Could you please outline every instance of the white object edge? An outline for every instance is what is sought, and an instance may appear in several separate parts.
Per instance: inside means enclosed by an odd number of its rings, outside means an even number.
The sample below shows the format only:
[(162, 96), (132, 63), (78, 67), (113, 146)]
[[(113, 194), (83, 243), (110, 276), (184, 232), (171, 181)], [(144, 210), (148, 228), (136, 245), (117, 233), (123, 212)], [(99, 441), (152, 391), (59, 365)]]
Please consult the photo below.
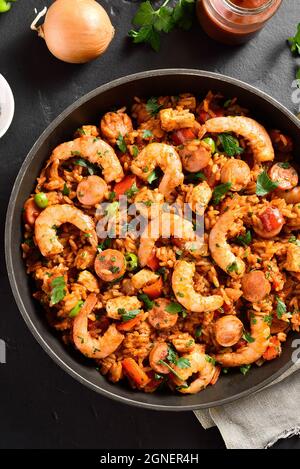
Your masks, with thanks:
[(6, 133), (11, 124), (14, 114), (15, 105), (12, 91), (8, 83), (4, 77), (0, 73), (0, 138)]

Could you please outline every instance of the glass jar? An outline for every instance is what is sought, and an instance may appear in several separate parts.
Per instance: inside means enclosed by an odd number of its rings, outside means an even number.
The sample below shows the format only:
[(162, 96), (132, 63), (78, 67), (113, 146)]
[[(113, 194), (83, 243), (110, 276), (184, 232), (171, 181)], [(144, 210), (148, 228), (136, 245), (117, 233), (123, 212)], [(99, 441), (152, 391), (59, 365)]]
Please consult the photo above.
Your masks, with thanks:
[(197, 0), (197, 16), (202, 27), (207, 34), (214, 39), (220, 42), (228, 44), (240, 44), (245, 42), (255, 35), (275, 13), (281, 5), (282, 0)]

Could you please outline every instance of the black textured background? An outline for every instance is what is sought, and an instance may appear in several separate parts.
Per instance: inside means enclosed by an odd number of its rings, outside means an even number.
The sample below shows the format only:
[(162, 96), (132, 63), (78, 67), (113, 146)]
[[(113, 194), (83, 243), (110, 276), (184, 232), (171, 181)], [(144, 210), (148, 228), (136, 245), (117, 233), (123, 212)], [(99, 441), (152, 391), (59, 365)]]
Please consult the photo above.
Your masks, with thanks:
[[(284, 0), (281, 9), (262, 32), (251, 42), (239, 49), (220, 45), (208, 39), (196, 24), (190, 33), (174, 32), (164, 38), (160, 53), (154, 53), (146, 46), (132, 45), (126, 37), (139, 0), (101, 0), (102, 5), (106, 8), (116, 29), (116, 36), (107, 53), (97, 61), (83, 66), (63, 64), (49, 54), (42, 40), (29, 30), (29, 26), (34, 16), (34, 7), (40, 10), (51, 2), (47, 0), (18, 0), (9, 13), (0, 15), (0, 71), (10, 83), (15, 97), (16, 109), (13, 123), (7, 134), (0, 140), (0, 217), (3, 226), (10, 191), (22, 161), (35, 140), (45, 128), (63, 109), (85, 93), (110, 80), (134, 72), (150, 69), (172, 67), (199, 68), (223, 73), (243, 80), (265, 91), (283, 103), (294, 112), (299, 112), (292, 100), (292, 84), (295, 74), (296, 60), (292, 58), (286, 43), (286, 38), (291, 35), (300, 19), (300, 0)], [(217, 429), (204, 431), (192, 413), (161, 413), (128, 407), (106, 399), (87, 389), (75, 381), (54, 364), (32, 337), (21, 318), (13, 299), (6, 275), (2, 242), (0, 273), (0, 337), (7, 342), (7, 365), (0, 365), (0, 448), (221, 448), (225, 446)], [(296, 438), (275, 445), (282, 448), (300, 448), (300, 441)]]

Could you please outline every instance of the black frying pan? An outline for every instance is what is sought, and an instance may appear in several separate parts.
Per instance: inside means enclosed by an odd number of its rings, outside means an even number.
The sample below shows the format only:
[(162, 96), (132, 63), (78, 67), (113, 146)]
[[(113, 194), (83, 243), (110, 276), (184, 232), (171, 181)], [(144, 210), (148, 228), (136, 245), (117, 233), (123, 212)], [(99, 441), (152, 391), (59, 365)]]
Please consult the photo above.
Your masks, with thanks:
[(221, 405), (255, 392), (279, 376), (292, 365), (292, 344), (295, 334), (291, 333), (283, 349), (283, 353), (279, 359), (270, 362), (259, 368), (254, 366), (245, 377), (237, 371), (221, 377), (215, 386), (211, 386), (197, 395), (183, 396), (167, 393), (146, 394), (132, 390), (123, 385), (110, 383), (96, 371), (92, 362), (85, 359), (74, 351), (65, 347), (48, 325), (41, 307), (32, 299), (30, 278), (26, 275), (20, 249), (22, 237), (21, 215), (23, 204), (31, 192), (36, 178), (54, 147), (63, 142), (72, 139), (74, 131), (83, 124), (92, 123), (98, 124), (100, 115), (114, 107), (130, 106), (134, 96), (152, 96), (176, 94), (188, 92), (203, 96), (210, 90), (221, 93), (228, 98), (237, 97), (241, 105), (250, 109), (252, 115), (269, 128), (278, 128), (292, 137), (295, 143), (295, 155), (300, 150), (300, 125), (298, 119), (279, 103), (267, 95), (251, 86), (232, 78), (204, 71), (180, 69), (146, 71), (122, 78), (100, 87), (80, 99), (68, 108), (44, 131), (27, 156), (20, 170), (13, 188), (7, 212), (5, 242), (7, 269), (13, 293), (21, 314), (32, 333), (50, 357), (72, 376), (92, 389), (106, 396), (128, 404), (160, 410), (188, 410)]

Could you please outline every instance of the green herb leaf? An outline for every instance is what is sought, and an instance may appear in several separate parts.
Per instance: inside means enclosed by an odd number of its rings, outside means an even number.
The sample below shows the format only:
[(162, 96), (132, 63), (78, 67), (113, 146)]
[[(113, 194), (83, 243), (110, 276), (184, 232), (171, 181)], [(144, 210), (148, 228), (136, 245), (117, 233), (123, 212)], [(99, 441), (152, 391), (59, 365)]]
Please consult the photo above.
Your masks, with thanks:
[(119, 308), (118, 311), (118, 312), (120, 315), (123, 322), (129, 321), (130, 320), (136, 317), (141, 311), (138, 309), (128, 311), (123, 308)]
[(116, 195), (117, 194), (113, 191), (112, 190), (109, 194), (108, 200), (110, 201), (108, 202), (111, 202), (115, 199)]
[(127, 149), (127, 148), (124, 138), (120, 133), (117, 139), (116, 143), (119, 149), (122, 153), (126, 153)]
[(134, 43), (147, 43), (156, 51), (158, 51), (160, 47), (160, 32), (169, 33), (176, 26), (185, 30), (187, 30), (191, 27), (195, 14), (194, 10), (195, 6), (195, 0), (180, 0), (172, 7), (168, 6), (169, 0), (165, 0), (161, 7), (155, 10), (152, 6), (149, 0), (148, 0), (141, 3), (133, 19), (133, 24), (139, 26), (139, 30), (131, 29), (128, 34), (132, 38)]
[(143, 293), (138, 295), (138, 299), (144, 303), (146, 309), (148, 310), (152, 309), (154, 305), (154, 301), (150, 300), (150, 299), (147, 294)]
[(64, 276), (60, 276), (55, 278), (54, 278), (50, 284), (52, 289), (50, 298), (51, 300), (52, 305), (54, 305), (60, 302), (65, 297), (66, 293), (66, 286)]
[(72, 318), (77, 316), (82, 307), (84, 303), (83, 301), (77, 301), (79, 302), (75, 305), (76, 306), (72, 308), (69, 314), (69, 318), (70, 317)]
[(235, 243), (245, 247), (250, 245), (252, 240), (252, 236), (250, 230), (248, 230), (244, 235), (240, 235), (235, 238)]
[(240, 367), (240, 372), (244, 375), (246, 375), (249, 371), (251, 367), (251, 364), (247, 365), (245, 365)]
[(168, 351), (167, 360), (171, 363), (176, 364), (178, 358), (176, 353), (173, 349), (172, 347), (168, 347)]
[(128, 189), (125, 193), (125, 194), (129, 199), (133, 197), (138, 191), (139, 193), (139, 190), (135, 182), (134, 182), (130, 189)]
[(273, 319), (272, 315), (266, 315), (263, 317), (263, 321), (269, 326), (271, 326)]
[(62, 194), (65, 196), (69, 196), (70, 192), (70, 190), (67, 185), (68, 184), (64, 183), (64, 188), (63, 186)]
[(159, 360), (158, 363), (163, 365), (167, 367), (171, 373), (173, 373), (178, 379), (182, 380), (182, 377), (170, 366), (167, 362), (163, 360)]
[(191, 365), (190, 360), (186, 358), (182, 357), (181, 357), (176, 361), (176, 365), (181, 369), (185, 369), (190, 367)]
[(143, 131), (142, 137), (145, 139), (153, 137), (153, 134), (151, 130), (147, 130), (147, 129)]
[(289, 44), (290, 44), (290, 48), (292, 53), (296, 53), (300, 54), (300, 22), (297, 27), (297, 30), (295, 36), (288, 38)]
[(175, 302), (172, 302), (165, 307), (165, 311), (171, 314), (176, 314), (180, 313), (183, 309), (183, 308), (180, 304)]
[(237, 272), (238, 274), (239, 269), (238, 271), (238, 266), (236, 262), (234, 260), (234, 262), (228, 265), (226, 270), (227, 270), (228, 273)]
[(109, 219), (115, 216), (119, 208), (119, 203), (118, 201), (114, 201), (107, 205), (105, 212), (105, 214)]
[(195, 331), (195, 337), (198, 338), (202, 335), (202, 328), (200, 325)]
[(278, 166), (284, 169), (289, 169), (290, 167), (290, 163), (288, 162), (282, 162), (278, 163)]
[(158, 98), (152, 97), (147, 101), (146, 106), (147, 111), (153, 116), (157, 115), (162, 106), (163, 105), (158, 104), (157, 99)]
[(287, 312), (287, 308), (284, 302), (277, 296), (276, 297), (277, 304), (276, 309), (276, 311), (278, 319), (281, 319), (283, 315)]
[(225, 153), (229, 156), (233, 157), (234, 156), (241, 154), (244, 150), (243, 148), (239, 146), (239, 143), (237, 139), (231, 135), (227, 133), (221, 133), (223, 134), (219, 134), (219, 139), (221, 143)]
[(97, 171), (98, 169), (95, 164), (94, 166), (92, 163), (86, 162), (86, 161), (82, 159), (79, 159), (75, 161), (74, 164), (77, 165), (81, 166), (87, 169), (87, 170), (90, 175), (94, 175)]
[(205, 356), (205, 360), (210, 363), (214, 365), (216, 364), (216, 362), (214, 358), (206, 354)]
[(289, 238), (288, 242), (294, 244), (298, 246), (300, 246), (300, 239), (299, 241), (295, 235), (293, 235)]
[(147, 179), (149, 184), (152, 184), (157, 178), (158, 180), (158, 177), (155, 170), (151, 172)]
[(202, 172), (195, 172), (197, 173), (192, 173), (185, 176), (185, 182), (192, 182), (199, 183), (197, 182), (202, 181), (206, 180), (206, 177), (204, 173)]
[(135, 145), (133, 145), (132, 150), (133, 157), (136, 158), (138, 156), (139, 152), (139, 150), (137, 146)]
[(260, 173), (257, 179), (256, 188), (256, 195), (259, 196), (264, 196), (268, 194), (272, 191), (276, 189), (278, 186), (278, 184), (272, 181), (269, 177), (266, 171), (262, 171), (264, 172)]
[(227, 183), (221, 184), (215, 187), (214, 191), (213, 189), (212, 200), (213, 204), (215, 205), (219, 204), (221, 200), (230, 189), (232, 184), (233, 183), (229, 182)]
[(243, 337), (243, 339), (249, 343), (251, 343), (255, 342), (255, 340), (248, 332), (244, 332)]

